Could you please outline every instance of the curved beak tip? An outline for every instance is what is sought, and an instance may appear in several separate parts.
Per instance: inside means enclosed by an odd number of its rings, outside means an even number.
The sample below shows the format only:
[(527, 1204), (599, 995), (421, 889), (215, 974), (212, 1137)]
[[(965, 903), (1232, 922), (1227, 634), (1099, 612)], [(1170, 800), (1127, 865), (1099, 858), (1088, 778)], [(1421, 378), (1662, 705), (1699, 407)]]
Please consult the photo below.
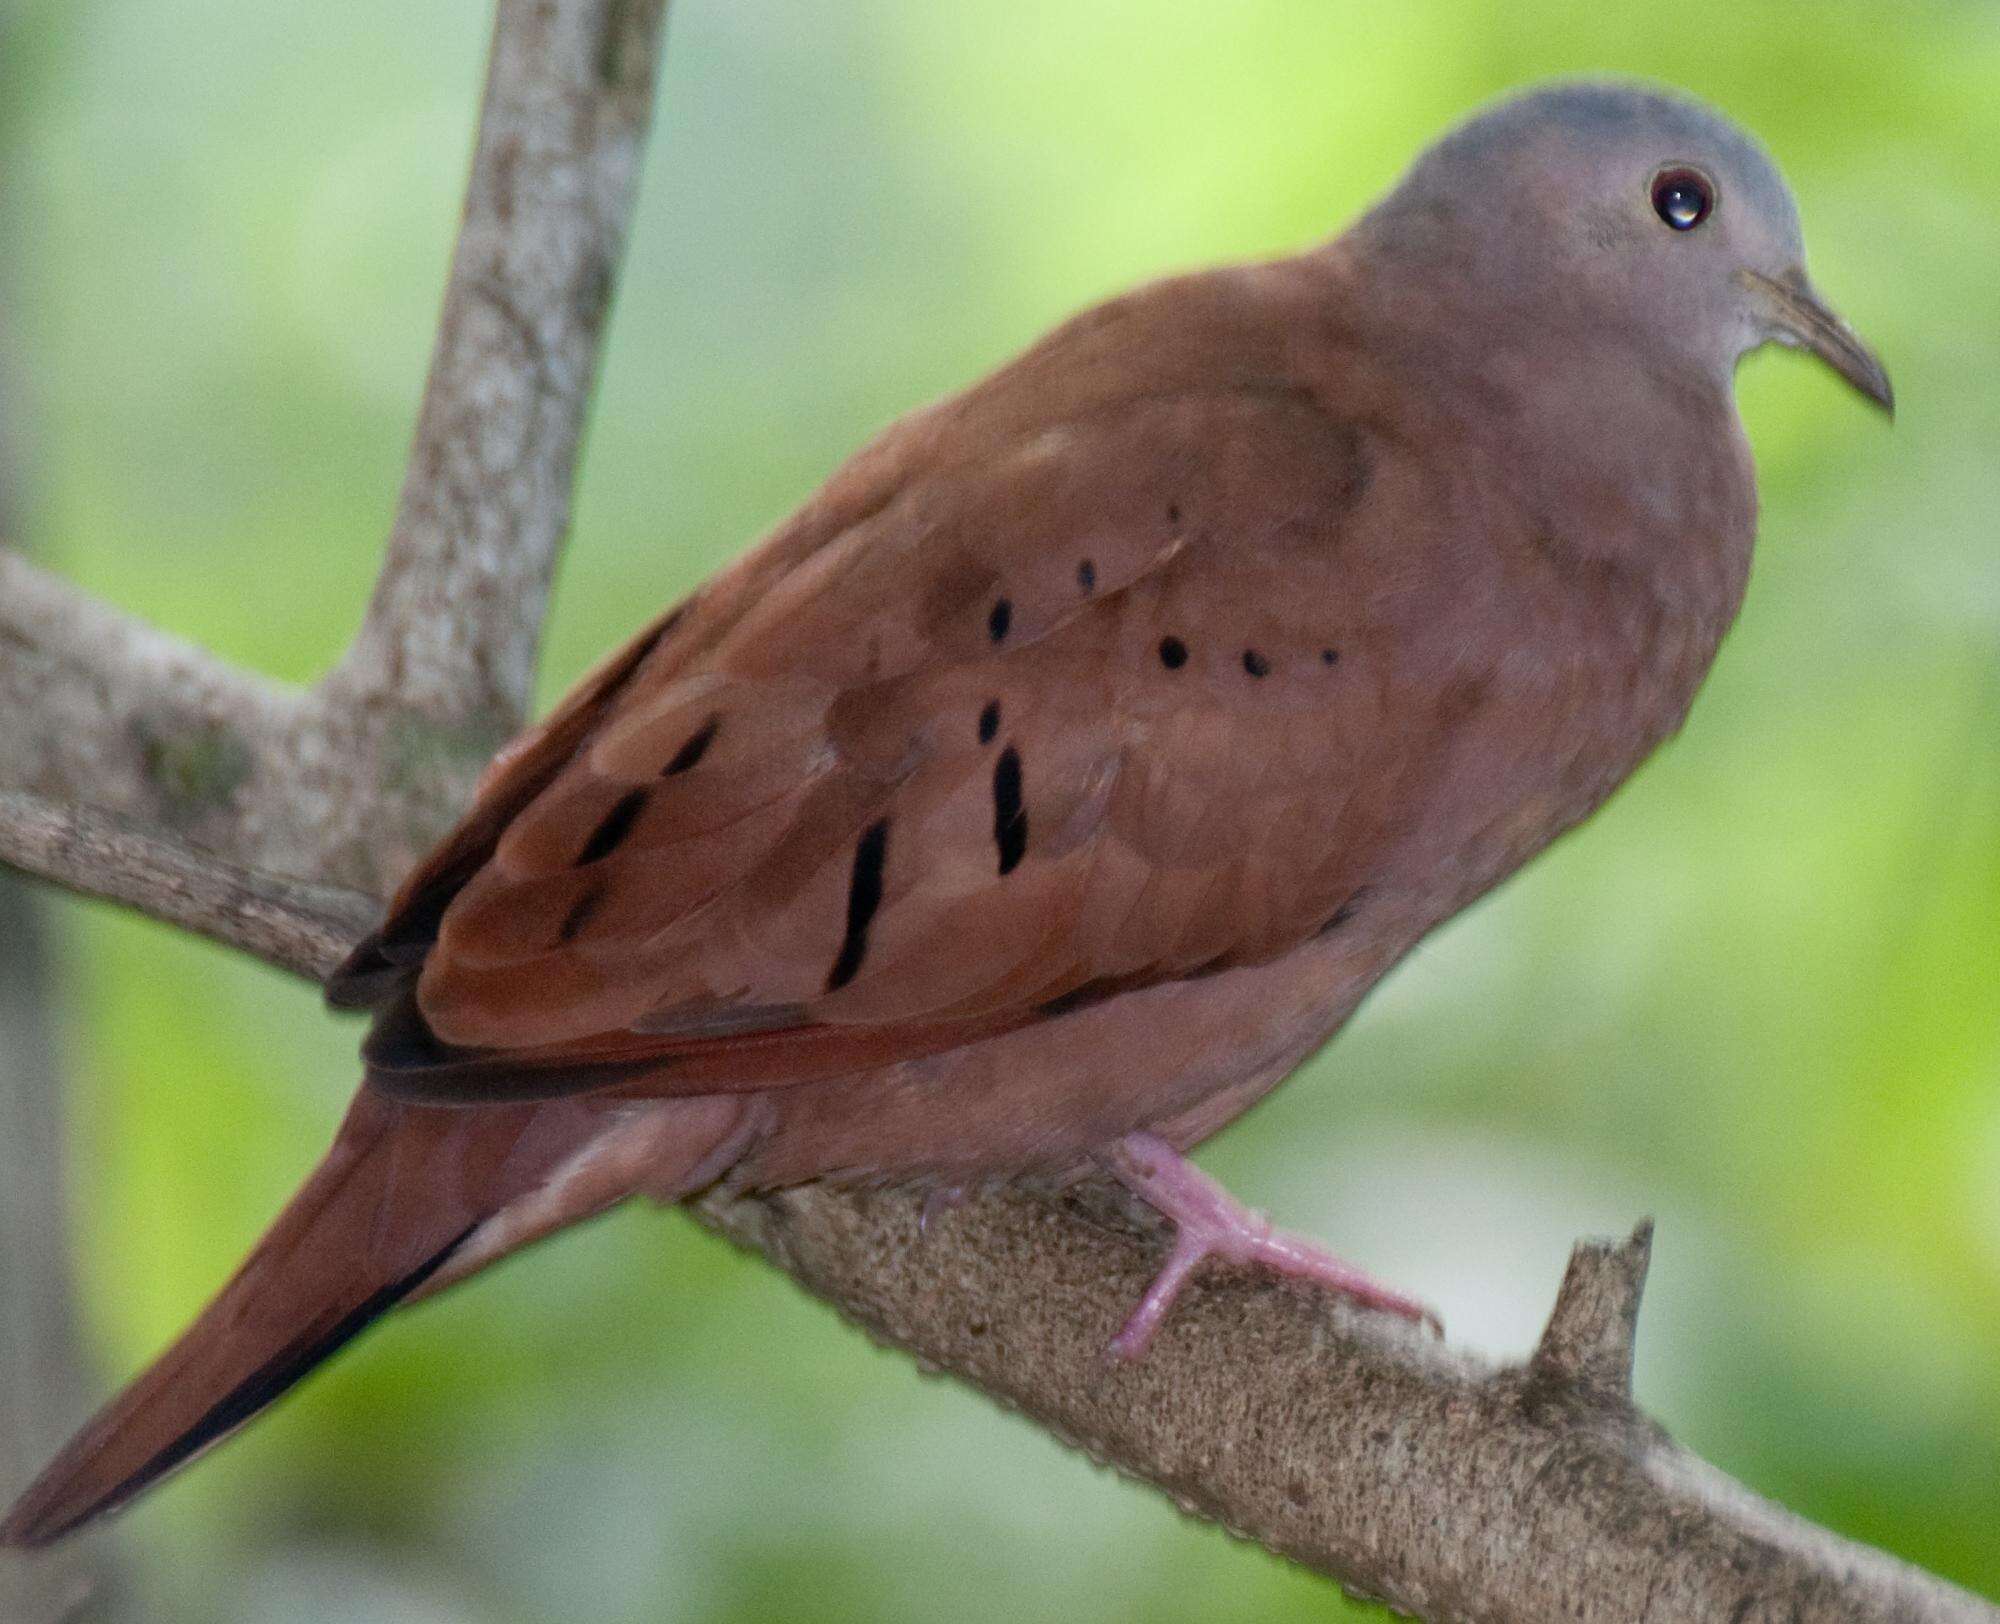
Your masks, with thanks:
[(1895, 414), (1895, 396), (1892, 382), (1880, 358), (1847, 327), (1828, 312), (1838, 334), (1836, 339), (1806, 345), (1861, 394), (1876, 406), (1893, 422)]
[(1893, 421), (1895, 410), (1894, 388), (1886, 369), (1876, 353), (1827, 307), (1813, 299), (1794, 341), (1830, 366), (1835, 372)]
[(1816, 292), (1802, 274), (1778, 280), (1744, 270), (1741, 280), (1760, 298), (1773, 340), (1813, 353), (1893, 420), (1895, 409), (1894, 387), (1880, 358)]
[(1880, 367), (1879, 360), (1875, 370), (1873, 385), (1863, 390), (1881, 409), (1892, 422), (1895, 416), (1895, 400), (1893, 384), (1884, 368)]

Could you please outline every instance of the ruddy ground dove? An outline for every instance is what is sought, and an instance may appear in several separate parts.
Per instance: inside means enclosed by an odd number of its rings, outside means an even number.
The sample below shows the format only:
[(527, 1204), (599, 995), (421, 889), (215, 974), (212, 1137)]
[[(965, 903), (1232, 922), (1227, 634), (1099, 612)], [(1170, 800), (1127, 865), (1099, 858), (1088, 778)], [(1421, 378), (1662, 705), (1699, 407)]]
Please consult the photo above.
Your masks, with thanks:
[(1807, 283), (1793, 198), (1761, 149), (1713, 112), (1644, 87), (1572, 83), (1501, 104), (1446, 137), (1344, 235), (1295, 257), (1163, 281), (1078, 315), (986, 380), (889, 428), (768, 539), (609, 659), (491, 768), (473, 807), (330, 984), (335, 1004), (372, 1010), (364, 1083), (327, 1159), (187, 1335), (79, 1435), (13, 1509), (0, 1538), (40, 1545), (113, 1508), (243, 1423), (378, 1316), (637, 1192), (669, 1202), (718, 1183), (753, 1191), (817, 1179), (962, 1186), (1107, 1168), (1177, 1223), (1176, 1249), (1115, 1346), (1137, 1354), (1203, 1255), (1270, 1262), (1407, 1316), (1417, 1307), (1238, 1208), (1179, 1154), (1245, 1110), (1327, 1038), (1410, 947), (1595, 809), (1681, 723), (1745, 589), (1756, 513), (1752, 464), (1731, 394), (1738, 359), (1769, 340), (1810, 349), (1886, 408), (1886, 374)]

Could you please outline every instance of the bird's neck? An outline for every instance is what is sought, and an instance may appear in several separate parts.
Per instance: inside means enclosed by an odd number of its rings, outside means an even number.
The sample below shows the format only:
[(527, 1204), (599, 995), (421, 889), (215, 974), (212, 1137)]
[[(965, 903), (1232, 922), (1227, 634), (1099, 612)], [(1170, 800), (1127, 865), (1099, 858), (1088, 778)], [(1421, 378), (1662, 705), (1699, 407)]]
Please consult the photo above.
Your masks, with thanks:
[(1326, 309), (1344, 311), (1345, 341), (1326, 345), (1327, 369), (1357, 373), (1352, 398), (1404, 445), (1454, 447), (1437, 494), (1439, 525), (1461, 539), (1475, 529), (1483, 582), (1453, 633), (1471, 661), (1487, 660), (1521, 686), (1520, 704), (1550, 718), (1551, 744), (1535, 784), (1514, 784), (1524, 804), (1546, 808), (1546, 818), (1515, 823), (1465, 880), (1476, 892), (1583, 816), (1682, 723), (1745, 596), (1757, 514), (1754, 469), (1727, 378), (1681, 362), (1649, 337), (1544, 301), (1488, 299), (1446, 277), (1395, 278), (1335, 247), (1324, 259)]
[(1546, 289), (1496, 293), (1473, 276), (1417, 275), (1358, 231), (1303, 258), (1325, 285), (1330, 304), (1356, 314), (1357, 354), (1387, 358), (1378, 397), (1415, 401), (1433, 433), (1443, 424), (1479, 463), (1481, 480), (1536, 523), (1544, 547), (1581, 567), (1617, 572), (1672, 614), (1697, 621), (1717, 642), (1736, 613), (1746, 584), (1756, 517), (1754, 468), (1727, 369), (1678, 355), (1660, 334), (1622, 324), (1596, 309), (1568, 307)]
[(1539, 332), (1524, 322), (1512, 325), (1470, 359), (1512, 410), (1502, 454), (1519, 464), (1512, 477), (1531, 512), (1551, 516), (1543, 528), (1546, 546), (1580, 563), (1616, 570), (1645, 585), (1668, 612), (1700, 620), (1717, 642), (1737, 612), (1747, 581), (1756, 517), (1755, 469), (1729, 387), (1648, 350), (1642, 335)]

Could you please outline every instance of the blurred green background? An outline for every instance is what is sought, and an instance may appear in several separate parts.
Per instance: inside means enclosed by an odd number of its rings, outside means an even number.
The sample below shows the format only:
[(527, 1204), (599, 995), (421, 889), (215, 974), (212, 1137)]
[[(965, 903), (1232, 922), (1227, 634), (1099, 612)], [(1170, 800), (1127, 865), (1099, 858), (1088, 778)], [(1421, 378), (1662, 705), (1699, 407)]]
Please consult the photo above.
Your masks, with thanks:
[[(1820, 283), (1888, 357), (1903, 406), (1892, 433), (1816, 366), (1760, 356), (1740, 379), (1766, 502), (1750, 605), (1688, 730), (1602, 817), (1411, 960), (1327, 1055), (1203, 1156), (1243, 1194), (1440, 1306), (1457, 1339), (1505, 1356), (1530, 1345), (1575, 1235), (1661, 1221), (1638, 1372), (1641, 1398), (1693, 1449), (1813, 1518), (2000, 1595), (2000, 19), (1990, 3), (1364, 4), (1356, 0), (675, 0), (662, 102), (548, 646), (543, 697), (780, 517), (877, 424), (982, 372), (1078, 305), (1164, 270), (1291, 249), (1337, 228), (1443, 126), (1505, 88), (1558, 72), (1608, 70), (1664, 77), (1714, 100), (1763, 136), (1797, 187)], [(122, 1525), (132, 1615), (150, 1620), (647, 1621), (1346, 1617), (1335, 1589), (1191, 1523), (958, 1389), (923, 1378), (676, 1215), (629, 1209), (385, 1329)], [(88, 587), (252, 666), (307, 681), (334, 660), (363, 606), (400, 478), (468, 151), (489, 13), (471, 0), (272, 7), (255, 0), (17, 0), (0, 36), (0, 247), (27, 545)], [(355, 1027), (323, 1015), (310, 990), (160, 928), (64, 905), (60, 1009), (75, 1115), (72, 1225), (90, 1343), (107, 1387), (183, 1324), (321, 1150), (354, 1080)]]

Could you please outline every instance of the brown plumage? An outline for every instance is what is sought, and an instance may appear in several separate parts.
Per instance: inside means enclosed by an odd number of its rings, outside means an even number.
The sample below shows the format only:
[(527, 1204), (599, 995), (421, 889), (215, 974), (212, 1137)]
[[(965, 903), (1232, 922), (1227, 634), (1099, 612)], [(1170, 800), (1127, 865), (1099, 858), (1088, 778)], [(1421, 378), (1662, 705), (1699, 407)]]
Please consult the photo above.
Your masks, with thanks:
[[(374, 1010), (364, 1089), (328, 1160), (189, 1336), (86, 1430), (15, 1509), (3, 1537), (38, 1544), (115, 1505), (230, 1430), (377, 1314), (636, 1191), (672, 1201), (719, 1179), (752, 1189), (818, 1178), (960, 1184), (1107, 1164), (1194, 1236), (1126, 1348), (1141, 1348), (1181, 1276), (1211, 1247), (1288, 1266), (1299, 1252), (1189, 1190), (1173, 1156), (1247, 1107), (1330, 1034), (1409, 947), (1591, 811), (1682, 721), (1745, 589), (1754, 521), (1753, 474), (1729, 390), (1737, 357), (1767, 338), (1810, 345), (1886, 404), (1880, 368), (1809, 294), (1784, 184), (1747, 139), (1702, 109), (1629, 88), (1567, 87), (1512, 103), (1453, 136), (1350, 233), (1300, 257), (1162, 282), (1077, 317), (983, 383), (890, 428), (771, 538), (635, 639), (497, 763), (462, 825), (414, 875), (329, 989), (334, 1002)], [(1669, 160), (1724, 200), (1687, 231), (1688, 193), (1662, 194)], [(1346, 1276), (1330, 1277), (1404, 1313), (1412, 1306)]]

